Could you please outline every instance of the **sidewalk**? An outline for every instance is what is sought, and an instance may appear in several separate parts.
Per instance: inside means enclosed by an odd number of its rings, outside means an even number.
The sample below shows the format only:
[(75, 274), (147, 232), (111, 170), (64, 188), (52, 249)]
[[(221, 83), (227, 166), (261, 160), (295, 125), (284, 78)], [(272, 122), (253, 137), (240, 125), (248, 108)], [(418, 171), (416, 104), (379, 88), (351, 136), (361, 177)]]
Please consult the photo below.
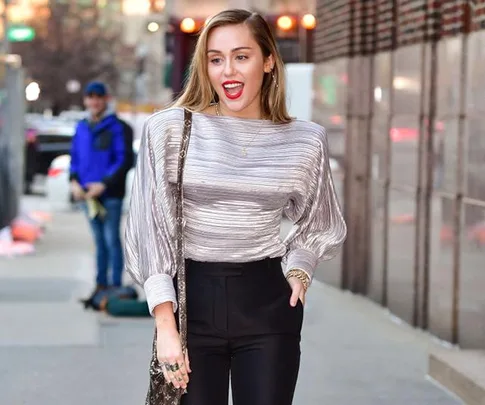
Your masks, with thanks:
[[(89, 290), (92, 271), (91, 243), (84, 219), (81, 214), (57, 214), (35, 256), (10, 260), (0, 260), (0, 350), (0, 404), (5, 405), (135, 405), (143, 403), (147, 381), (147, 372), (153, 328), (151, 320), (115, 319), (83, 310), (75, 299)], [(425, 334), (391, 321), (387, 311), (362, 298), (333, 289), (317, 281), (310, 290), (306, 306), (302, 345), (302, 364), (295, 405), (450, 405), (461, 404), (426, 378), (428, 348), (434, 344)]]

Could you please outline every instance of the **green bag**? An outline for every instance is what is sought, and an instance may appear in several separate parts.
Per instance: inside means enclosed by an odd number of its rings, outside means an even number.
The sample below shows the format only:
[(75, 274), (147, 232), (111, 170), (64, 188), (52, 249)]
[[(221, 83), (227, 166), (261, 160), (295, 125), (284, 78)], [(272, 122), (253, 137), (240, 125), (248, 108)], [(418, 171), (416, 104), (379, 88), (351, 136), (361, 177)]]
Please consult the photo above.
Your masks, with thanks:
[(121, 317), (150, 317), (147, 301), (140, 301), (136, 299), (127, 299), (116, 297), (109, 297), (106, 307), (106, 312), (112, 316)]

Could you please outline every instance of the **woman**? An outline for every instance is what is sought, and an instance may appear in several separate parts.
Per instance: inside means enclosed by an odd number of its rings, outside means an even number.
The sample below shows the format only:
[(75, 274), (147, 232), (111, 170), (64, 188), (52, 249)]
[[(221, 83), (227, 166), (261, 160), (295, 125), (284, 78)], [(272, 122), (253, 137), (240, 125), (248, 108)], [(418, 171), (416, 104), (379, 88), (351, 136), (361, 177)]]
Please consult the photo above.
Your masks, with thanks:
[[(284, 66), (269, 27), (260, 15), (242, 10), (229, 10), (212, 17), (201, 32), (193, 58), (189, 80), (183, 93), (173, 108), (154, 114), (147, 121), (141, 147), (126, 233), (127, 269), (137, 282), (144, 285), (150, 311), (156, 320), (158, 360), (170, 366), (164, 373), (176, 387), (188, 388), (182, 399), (182, 405), (227, 405), (230, 371), (234, 405), (291, 405), (300, 362), (300, 340), (305, 294), (318, 262), (333, 257), (345, 238), (346, 228), (335, 193), (329, 165), (325, 129), (313, 123), (291, 120), (286, 108)], [(184, 185), (185, 247), (187, 287), (188, 353), (184, 360), (175, 321), (176, 301), (174, 285), (174, 204), (173, 193), (183, 121), (183, 107), (193, 111), (192, 132), (185, 166)], [(280, 240), (280, 226), (283, 214), (296, 224), (284, 242)]]

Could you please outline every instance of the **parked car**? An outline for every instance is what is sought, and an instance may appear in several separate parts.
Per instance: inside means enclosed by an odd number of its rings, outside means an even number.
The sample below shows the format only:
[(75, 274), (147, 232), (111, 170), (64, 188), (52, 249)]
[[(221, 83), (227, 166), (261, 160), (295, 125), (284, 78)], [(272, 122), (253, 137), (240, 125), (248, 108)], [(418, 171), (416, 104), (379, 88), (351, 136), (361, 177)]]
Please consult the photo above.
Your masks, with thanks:
[(27, 116), (25, 126), (25, 188), (25, 193), (30, 193), (34, 179), (36, 174), (47, 175), (52, 162), (55, 158), (69, 153), (72, 139), (75, 131), (75, 122), (51, 118), (44, 118), (41, 116)]
[[(48, 170), (46, 185), (46, 196), (49, 202), (51, 209), (55, 211), (68, 211), (73, 209), (74, 202), (71, 195), (69, 181), (70, 155), (66, 154), (54, 158)], [(134, 169), (140, 144), (140, 140), (135, 140), (133, 143), (133, 149), (135, 158), (133, 167), (128, 173), (126, 183), (126, 196), (124, 202), (124, 212), (128, 208), (131, 195), (131, 191), (134, 175)]]

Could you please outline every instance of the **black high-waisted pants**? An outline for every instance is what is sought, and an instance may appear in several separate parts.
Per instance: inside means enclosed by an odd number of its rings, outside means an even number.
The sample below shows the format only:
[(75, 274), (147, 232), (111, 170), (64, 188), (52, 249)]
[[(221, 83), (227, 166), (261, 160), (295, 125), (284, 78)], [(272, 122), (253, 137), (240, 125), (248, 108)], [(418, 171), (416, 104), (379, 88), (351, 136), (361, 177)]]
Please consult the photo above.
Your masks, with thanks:
[(296, 308), (289, 305), (291, 290), (282, 272), (280, 257), (248, 263), (222, 263), (187, 261), (187, 305), (188, 327), (188, 351), (192, 371), (187, 389), (188, 393), (183, 396), (182, 405), (228, 405), (229, 376), (230, 374), (234, 405), (291, 405), (296, 384), (300, 360), (300, 334), (303, 317), (303, 307), (299, 299)]

